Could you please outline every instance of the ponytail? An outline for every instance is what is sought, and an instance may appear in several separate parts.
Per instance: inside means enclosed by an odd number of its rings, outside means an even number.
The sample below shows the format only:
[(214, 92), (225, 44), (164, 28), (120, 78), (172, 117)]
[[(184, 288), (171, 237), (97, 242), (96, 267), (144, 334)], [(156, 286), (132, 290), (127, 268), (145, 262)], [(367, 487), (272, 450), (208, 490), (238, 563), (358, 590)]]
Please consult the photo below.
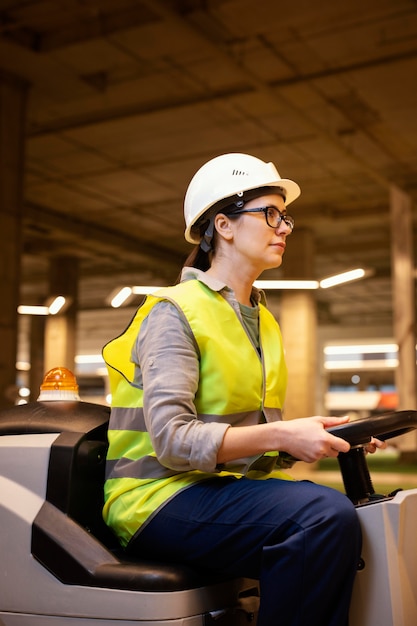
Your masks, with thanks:
[[(185, 261), (182, 267), (192, 267), (200, 270), (205, 271), (209, 269), (211, 265), (211, 253), (205, 251), (201, 249), (200, 245), (196, 245), (191, 252)], [(176, 281), (176, 283), (179, 283), (181, 279), (181, 272)]]
[(209, 252), (205, 252), (198, 244), (192, 251), (184, 263), (184, 266), (193, 267), (200, 270), (205, 271), (209, 269), (211, 265), (211, 256)]

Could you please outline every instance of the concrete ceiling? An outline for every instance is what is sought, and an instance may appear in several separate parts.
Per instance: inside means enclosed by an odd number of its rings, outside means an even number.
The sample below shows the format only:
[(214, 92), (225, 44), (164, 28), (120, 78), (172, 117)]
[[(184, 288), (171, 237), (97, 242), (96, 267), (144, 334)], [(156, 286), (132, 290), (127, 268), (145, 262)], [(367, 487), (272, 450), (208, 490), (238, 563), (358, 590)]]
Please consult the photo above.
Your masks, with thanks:
[(231, 151), (251, 153), (276, 164), (282, 176), (297, 180), (303, 193), (292, 209), (297, 228), (308, 228), (314, 233), (315, 265), (310, 274), (317, 278), (360, 266), (373, 270), (371, 278), (317, 293), (319, 324), (346, 330), (388, 328), (392, 325), (389, 190), (392, 182), (416, 199), (417, 191), (417, 4), (415, 0), (354, 0), (344, 3), (326, 0), (0, 0), (0, 69), (29, 83), (24, 194), (24, 239), (22, 301), (26, 304), (41, 303), (48, 292), (48, 263), (61, 256), (74, 255), (80, 262), (80, 351), (91, 352), (120, 331), (120, 314), (129, 319), (131, 312), (117, 313), (107, 308), (108, 293), (123, 284), (168, 283), (174, 280), (190, 248), (183, 239), (182, 199), (190, 178), (202, 163), (218, 154)]

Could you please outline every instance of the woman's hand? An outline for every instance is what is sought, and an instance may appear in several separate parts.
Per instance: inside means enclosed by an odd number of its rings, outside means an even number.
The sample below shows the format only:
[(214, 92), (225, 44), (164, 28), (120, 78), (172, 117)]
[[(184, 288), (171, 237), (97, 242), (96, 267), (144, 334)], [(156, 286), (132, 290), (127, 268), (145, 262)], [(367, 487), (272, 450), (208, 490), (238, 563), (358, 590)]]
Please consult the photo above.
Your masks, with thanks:
[(328, 428), (349, 422), (349, 416), (339, 417), (331, 417), (315, 416), (313, 417), (303, 418), (274, 423), (277, 427), (277, 433), (280, 444), (277, 449), (287, 452), (297, 459), (307, 462), (314, 462), (327, 457), (337, 457), (340, 452), (348, 452), (350, 448), (350, 444), (342, 438), (333, 435), (327, 431)]
[[(294, 457), (307, 462), (313, 462), (328, 457), (337, 457), (340, 452), (348, 452), (350, 448), (350, 444), (343, 439), (335, 436), (327, 432), (326, 429), (350, 421), (348, 416), (340, 418), (315, 416), (315, 417), (292, 420), (284, 423), (291, 425), (291, 439), (285, 450), (294, 456)], [(372, 437), (371, 441), (365, 446), (365, 452), (373, 454), (378, 449), (386, 449), (387, 443), (376, 438)], [(308, 441), (304, 441), (307, 436)], [(287, 450), (288, 446), (292, 450)]]
[(386, 449), (387, 447), (387, 443), (376, 438), (372, 437), (371, 441), (365, 446), (365, 451), (372, 454), (376, 452), (377, 449)]

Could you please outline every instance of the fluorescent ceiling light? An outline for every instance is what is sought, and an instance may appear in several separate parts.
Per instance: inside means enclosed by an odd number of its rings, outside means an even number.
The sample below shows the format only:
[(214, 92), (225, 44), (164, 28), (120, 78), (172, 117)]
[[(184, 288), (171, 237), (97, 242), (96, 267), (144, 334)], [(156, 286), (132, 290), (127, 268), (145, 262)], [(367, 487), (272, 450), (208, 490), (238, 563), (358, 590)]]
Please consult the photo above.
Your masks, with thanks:
[(325, 289), (336, 285), (355, 280), (365, 277), (365, 270), (361, 268), (352, 270), (348, 271), (338, 274), (331, 276), (320, 281), (320, 287)]
[(129, 297), (132, 293), (132, 289), (129, 287), (122, 287), (112, 298), (110, 303), (113, 308), (117, 308), (121, 306)]
[(390, 359), (379, 359), (367, 360), (369, 359), (344, 360), (326, 361), (324, 365), (325, 370), (331, 371), (332, 370), (351, 370), (355, 371), (362, 370), (369, 370), (390, 369), (398, 367), (398, 359), (394, 358)]
[(89, 354), (81, 355), (81, 354), (75, 356), (75, 363), (80, 364), (95, 364), (99, 363), (100, 364), (105, 363), (101, 354)]
[(157, 290), (161, 288), (160, 286), (133, 286), (132, 289), (132, 293), (136, 295), (148, 295), (155, 292)]
[(52, 315), (56, 315), (64, 306), (66, 302), (66, 298), (63, 296), (56, 296), (51, 303), (48, 308), (48, 313)]
[(24, 315), (41, 315), (45, 316), (49, 314), (49, 307), (45, 306), (37, 306), (23, 305), (19, 305), (17, 309), (17, 313)]
[(147, 295), (152, 293), (161, 287), (157, 286), (148, 286), (145, 285), (141, 286), (133, 286), (131, 287), (127, 286), (123, 287), (118, 291), (114, 295), (111, 299), (110, 303), (113, 308), (117, 308), (126, 302), (126, 301), (132, 294), (137, 295)]
[(254, 286), (260, 289), (270, 290), (300, 289), (298, 290), (307, 289), (305, 290), (313, 289), (317, 289), (319, 286), (319, 282), (314, 280), (258, 280), (254, 282)]
[(398, 351), (398, 347), (397, 344), (388, 343), (386, 344), (378, 344), (338, 345), (326, 346), (324, 349), (324, 354), (329, 355), (338, 355), (361, 354), (394, 353)]

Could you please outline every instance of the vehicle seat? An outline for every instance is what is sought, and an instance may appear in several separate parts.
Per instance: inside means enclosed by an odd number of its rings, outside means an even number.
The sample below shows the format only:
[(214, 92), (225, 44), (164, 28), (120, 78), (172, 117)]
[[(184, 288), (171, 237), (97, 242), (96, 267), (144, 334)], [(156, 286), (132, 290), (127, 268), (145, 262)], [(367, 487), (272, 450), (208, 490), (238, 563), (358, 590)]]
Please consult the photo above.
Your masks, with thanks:
[(46, 499), (33, 523), (32, 532), (32, 555), (58, 579), (67, 584), (95, 586), (144, 591), (174, 591), (193, 588), (218, 583), (219, 579), (183, 565), (134, 560), (126, 555), (102, 518), (104, 473), (107, 445), (108, 407), (86, 403), (64, 402), (36, 403), (36, 419), (31, 419), (30, 430), (35, 431), (61, 432), (51, 446), (47, 484)]

